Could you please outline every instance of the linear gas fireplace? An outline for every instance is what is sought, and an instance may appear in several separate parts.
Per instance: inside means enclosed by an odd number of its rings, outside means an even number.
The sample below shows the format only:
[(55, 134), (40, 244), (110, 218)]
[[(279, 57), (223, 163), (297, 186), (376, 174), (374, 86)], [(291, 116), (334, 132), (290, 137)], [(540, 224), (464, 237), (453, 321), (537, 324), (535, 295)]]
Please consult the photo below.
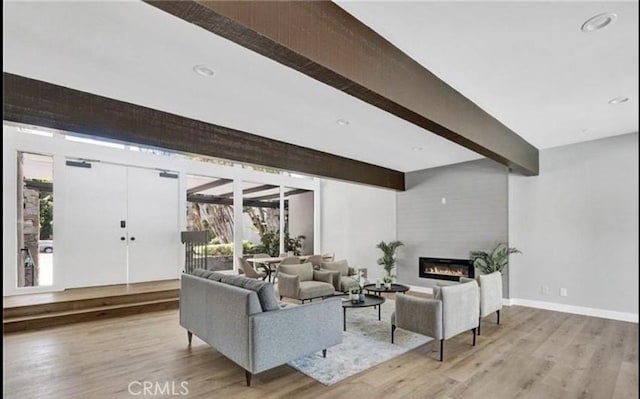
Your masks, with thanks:
[(419, 270), (419, 277), (446, 280), (459, 281), (460, 277), (475, 278), (475, 269), (473, 265), (473, 261), (466, 259), (429, 258), (425, 257), (420, 257), (418, 266)]

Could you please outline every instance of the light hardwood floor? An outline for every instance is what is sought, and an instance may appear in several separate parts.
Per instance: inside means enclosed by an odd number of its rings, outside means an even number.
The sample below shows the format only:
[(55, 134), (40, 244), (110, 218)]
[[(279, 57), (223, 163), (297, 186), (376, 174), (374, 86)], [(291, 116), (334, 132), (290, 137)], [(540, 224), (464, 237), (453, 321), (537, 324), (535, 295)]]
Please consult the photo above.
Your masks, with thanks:
[(470, 332), (446, 342), (445, 363), (438, 362), (438, 343), (429, 343), (332, 386), (327, 387), (285, 365), (254, 376), (252, 387), (246, 388), (242, 369), (194, 336), (193, 346), (188, 347), (186, 333), (178, 324), (178, 311), (173, 310), (77, 324), (37, 331), (4, 335), (3, 388), (5, 398), (128, 398), (128, 384), (134, 380), (156, 382), (175, 381), (178, 388), (181, 381), (188, 381), (189, 397), (216, 398), (268, 398), (272, 397), (309, 398), (616, 398), (638, 398), (638, 324), (628, 323), (514, 306), (503, 309), (502, 325), (496, 326), (494, 316), (485, 319), (477, 347), (472, 347)]
[(3, 308), (55, 303), (95, 298), (101, 298), (119, 295), (134, 294), (139, 294), (167, 290), (180, 289), (180, 279), (169, 280), (128, 284), (123, 284), (95, 287), (67, 289), (63, 291), (7, 296), (3, 296)]

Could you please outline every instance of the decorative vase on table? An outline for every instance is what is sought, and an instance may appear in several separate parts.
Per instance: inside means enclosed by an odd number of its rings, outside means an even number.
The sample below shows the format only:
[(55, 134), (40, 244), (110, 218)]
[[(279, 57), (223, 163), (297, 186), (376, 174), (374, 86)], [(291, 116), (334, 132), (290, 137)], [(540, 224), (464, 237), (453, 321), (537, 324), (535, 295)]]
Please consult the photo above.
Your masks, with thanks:
[(365, 295), (362, 291), (359, 295), (359, 303), (364, 303), (365, 299)]

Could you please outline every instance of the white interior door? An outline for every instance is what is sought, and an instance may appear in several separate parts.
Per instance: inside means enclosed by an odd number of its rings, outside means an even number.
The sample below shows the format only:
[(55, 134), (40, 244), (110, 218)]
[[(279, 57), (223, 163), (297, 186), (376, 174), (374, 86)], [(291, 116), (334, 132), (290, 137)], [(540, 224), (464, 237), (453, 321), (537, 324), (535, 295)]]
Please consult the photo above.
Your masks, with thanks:
[(179, 253), (180, 249), (178, 190), (178, 178), (162, 177), (160, 171), (128, 167), (128, 178), (128, 247), (129, 283), (179, 278)]
[(64, 207), (61, 222), (56, 221), (55, 251), (59, 251), (61, 256), (60, 264), (64, 266), (66, 287), (83, 287), (127, 283), (126, 271), (126, 229), (121, 227), (121, 221), (126, 220), (127, 212), (127, 167), (96, 162), (87, 167), (65, 166), (64, 184), (60, 187), (64, 192), (63, 200), (55, 205)]

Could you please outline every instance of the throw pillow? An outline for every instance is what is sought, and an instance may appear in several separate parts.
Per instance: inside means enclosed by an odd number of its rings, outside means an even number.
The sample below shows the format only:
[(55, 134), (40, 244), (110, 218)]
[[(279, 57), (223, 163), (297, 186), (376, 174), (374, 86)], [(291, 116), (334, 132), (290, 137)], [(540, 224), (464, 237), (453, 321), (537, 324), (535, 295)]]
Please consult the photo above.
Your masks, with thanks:
[(257, 295), (263, 311), (279, 310), (279, 308), (273, 287), (271, 283), (238, 275), (225, 275), (221, 282), (254, 291)]
[(280, 309), (278, 301), (276, 298), (274, 289), (271, 283), (254, 279), (247, 278), (243, 284), (243, 288), (249, 289), (254, 291), (257, 293), (259, 301), (264, 312), (269, 311), (276, 310)]

